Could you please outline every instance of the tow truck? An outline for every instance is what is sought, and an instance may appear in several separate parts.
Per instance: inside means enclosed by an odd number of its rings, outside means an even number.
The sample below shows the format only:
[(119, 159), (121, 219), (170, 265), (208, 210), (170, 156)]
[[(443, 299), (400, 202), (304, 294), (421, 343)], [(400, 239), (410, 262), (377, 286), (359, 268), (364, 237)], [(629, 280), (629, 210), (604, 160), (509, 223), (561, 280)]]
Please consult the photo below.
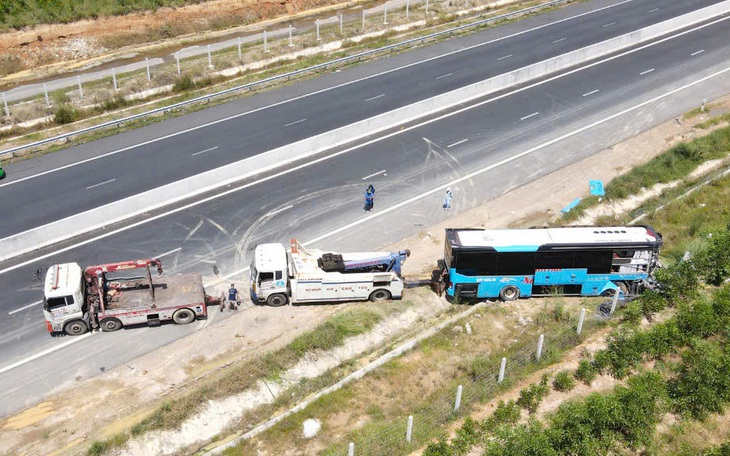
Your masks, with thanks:
[[(57, 264), (48, 269), (44, 284), (43, 311), (48, 331), (53, 335), (64, 333), (71, 335), (80, 335), (97, 328), (107, 332), (118, 330), (127, 325), (144, 324), (155, 326), (166, 320), (171, 320), (178, 324), (187, 324), (207, 315), (207, 305), (218, 303), (216, 299), (205, 294), (201, 275), (197, 273), (181, 274), (163, 277), (153, 281), (151, 268), (155, 268), (159, 276), (163, 274), (162, 263), (157, 259), (144, 259), (86, 267), (83, 271), (77, 263)], [(142, 269), (142, 275), (132, 273)]]
[(315, 250), (309, 251), (293, 238), (289, 253), (281, 243), (260, 244), (256, 247), (251, 268), (251, 283), (250, 294), (254, 303), (277, 307), (292, 303), (348, 301), (361, 300), (381, 301), (401, 298), (404, 284), (400, 274), (402, 265), (411, 253), (407, 250), (392, 252), (325, 253)]

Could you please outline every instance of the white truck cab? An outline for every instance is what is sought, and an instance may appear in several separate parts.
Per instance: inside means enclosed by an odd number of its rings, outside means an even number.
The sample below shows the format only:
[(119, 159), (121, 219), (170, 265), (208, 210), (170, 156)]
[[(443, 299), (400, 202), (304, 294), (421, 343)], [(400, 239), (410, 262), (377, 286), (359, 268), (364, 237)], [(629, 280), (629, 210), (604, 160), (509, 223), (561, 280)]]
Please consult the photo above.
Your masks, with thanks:
[(289, 292), (288, 285), (288, 269), (287, 252), (282, 244), (274, 243), (258, 245), (255, 249), (253, 262), (250, 268), (251, 278), (251, 297), (254, 302), (266, 302), (269, 306), (277, 307), (285, 305), (288, 301)]
[(49, 332), (59, 332), (63, 330), (66, 322), (86, 319), (85, 286), (81, 267), (75, 263), (67, 263), (52, 266), (47, 272), (44, 285), (43, 308), (44, 315)]

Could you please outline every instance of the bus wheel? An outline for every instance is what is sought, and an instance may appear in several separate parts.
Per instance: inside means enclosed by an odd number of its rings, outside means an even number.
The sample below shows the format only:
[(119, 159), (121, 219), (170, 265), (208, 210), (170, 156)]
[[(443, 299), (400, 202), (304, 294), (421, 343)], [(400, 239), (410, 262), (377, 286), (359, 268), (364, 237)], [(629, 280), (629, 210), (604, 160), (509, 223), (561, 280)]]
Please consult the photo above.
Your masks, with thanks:
[(372, 292), (369, 297), (369, 300), (373, 302), (383, 301), (391, 299), (391, 294), (389, 291), (380, 289)]
[(116, 331), (122, 328), (122, 322), (116, 318), (106, 318), (100, 322), (100, 326), (103, 332), (111, 332)]
[(79, 320), (75, 320), (65, 324), (64, 328), (64, 332), (69, 335), (82, 335), (88, 331), (88, 327), (84, 321)]
[(192, 323), (195, 319), (195, 314), (192, 310), (185, 308), (176, 311), (173, 315), (173, 321), (177, 324), (182, 325)]
[(285, 295), (281, 294), (271, 294), (267, 299), (267, 305), (271, 306), (272, 307), (280, 307), (286, 305), (288, 301), (288, 299)]
[(506, 302), (509, 301), (513, 301), (518, 299), (520, 295), (520, 290), (515, 286), (507, 286), (500, 291), (499, 296), (501, 300)]

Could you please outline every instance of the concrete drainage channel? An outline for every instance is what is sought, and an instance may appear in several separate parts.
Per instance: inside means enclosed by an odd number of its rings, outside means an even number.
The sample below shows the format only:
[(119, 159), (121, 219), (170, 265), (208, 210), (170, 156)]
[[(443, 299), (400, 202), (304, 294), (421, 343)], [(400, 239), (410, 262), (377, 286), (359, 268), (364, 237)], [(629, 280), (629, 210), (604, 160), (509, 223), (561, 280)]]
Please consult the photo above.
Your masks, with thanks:
[(600, 58), (711, 19), (730, 12), (730, 0), (727, 0), (694, 12), (540, 62), (428, 99), (303, 140), (188, 178), (153, 189), (115, 202), (1, 239), (0, 244), (0, 262), (33, 251), (178, 202), (219, 189), (261, 173), (285, 167), (289, 164), (416, 120), (486, 96), (513, 86), (526, 83)]

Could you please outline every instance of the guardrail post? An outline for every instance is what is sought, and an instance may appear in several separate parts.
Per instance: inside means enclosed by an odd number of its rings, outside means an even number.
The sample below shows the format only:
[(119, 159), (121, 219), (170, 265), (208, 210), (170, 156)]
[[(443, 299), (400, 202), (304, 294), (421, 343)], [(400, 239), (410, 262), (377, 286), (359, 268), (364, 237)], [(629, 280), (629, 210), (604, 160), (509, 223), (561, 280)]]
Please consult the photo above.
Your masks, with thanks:
[(457, 389), (455, 401), (454, 411), (458, 411), (460, 407), (462, 394), (462, 389), (463, 389), (462, 385), (459, 385)]
[(50, 108), (51, 106), (48, 93), (47, 85), (45, 82), (43, 85), (45, 99), (47, 108)]
[(316, 40), (319, 41), (321, 40), (320, 31), (320, 25), (319, 20), (317, 20), (315, 21), (316, 25)]
[(118, 86), (116, 72), (116, 68), (112, 68), (112, 77), (114, 89), (116, 91), (118, 90)]
[(581, 334), (585, 316), (585, 308), (581, 308), (580, 314), (579, 316), (579, 320), (577, 328), (577, 334), (579, 335)]
[(411, 442), (412, 437), (413, 421), (413, 417), (414, 416), (410, 415), (407, 420), (406, 440), (407, 442)]
[(536, 354), (536, 360), (539, 362), (541, 358), (544, 340), (544, 333), (539, 336)]
[(9, 107), (8, 106), (5, 93), (3, 91), (2, 96), (3, 103), (5, 115), (9, 117), (10, 115)]
[(506, 366), (506, 361), (507, 361), (505, 357), (503, 357), (501, 361), (500, 369), (498, 379), (498, 383), (502, 383), (504, 379)]
[(387, 22), (387, 3), (388, 2), (384, 3), (384, 19), (383, 24), (385, 25), (389, 24)]
[(147, 77), (149, 83), (151, 81), (151, 77), (149, 60), (147, 57), (145, 58)]
[(292, 36), (293, 28), (291, 23), (289, 23), (288, 31), (289, 47), (293, 47), (293, 40)]
[(84, 99), (83, 98), (84, 96), (83, 94), (83, 90), (81, 81), (80, 76), (77, 76), (77, 81), (79, 92), (80, 98)]
[(348, 456), (354, 456), (354, 442), (350, 442), (348, 446)]
[(613, 315), (616, 309), (619, 295), (619, 291), (618, 289), (614, 291), (611, 308), (610, 313), (610, 315)]

